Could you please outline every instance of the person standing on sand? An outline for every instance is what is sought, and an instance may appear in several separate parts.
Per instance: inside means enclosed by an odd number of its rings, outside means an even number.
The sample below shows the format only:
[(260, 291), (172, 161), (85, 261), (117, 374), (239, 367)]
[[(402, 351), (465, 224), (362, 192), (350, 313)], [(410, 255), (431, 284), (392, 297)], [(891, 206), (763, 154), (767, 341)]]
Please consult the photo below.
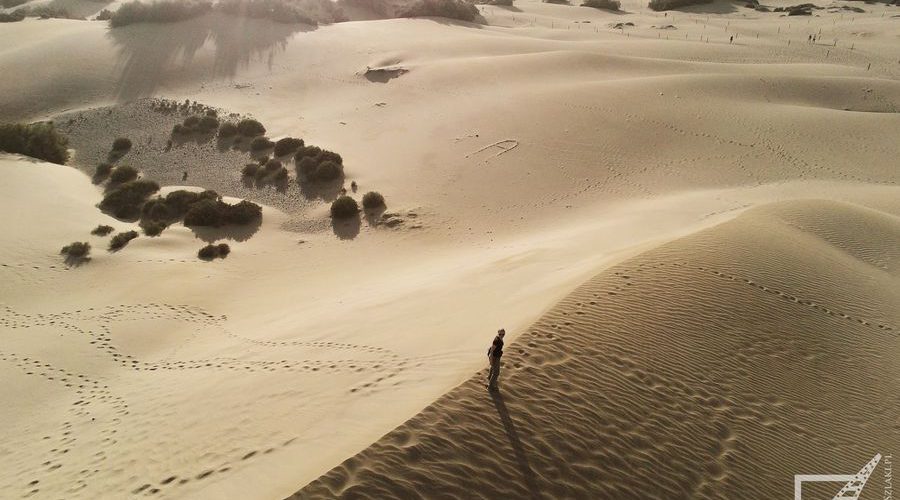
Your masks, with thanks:
[(488, 378), (488, 389), (494, 391), (498, 390), (497, 381), (500, 374), (500, 360), (503, 353), (503, 350), (505, 331), (504, 329), (500, 329), (494, 339), (492, 344), (487, 353), (489, 359), (490, 367)]

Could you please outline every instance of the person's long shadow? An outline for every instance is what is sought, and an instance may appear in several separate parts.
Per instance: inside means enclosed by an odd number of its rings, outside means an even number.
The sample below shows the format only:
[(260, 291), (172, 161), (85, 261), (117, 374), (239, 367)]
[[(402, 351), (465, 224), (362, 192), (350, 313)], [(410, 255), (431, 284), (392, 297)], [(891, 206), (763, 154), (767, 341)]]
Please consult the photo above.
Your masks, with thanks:
[(499, 415), (514, 452), (520, 471), (524, 479), (531, 498), (537, 500), (542, 498), (534, 473), (531, 468), (521, 442), (516, 431), (514, 423), (504, 402), (503, 397), (499, 391), (491, 391), (491, 397)]

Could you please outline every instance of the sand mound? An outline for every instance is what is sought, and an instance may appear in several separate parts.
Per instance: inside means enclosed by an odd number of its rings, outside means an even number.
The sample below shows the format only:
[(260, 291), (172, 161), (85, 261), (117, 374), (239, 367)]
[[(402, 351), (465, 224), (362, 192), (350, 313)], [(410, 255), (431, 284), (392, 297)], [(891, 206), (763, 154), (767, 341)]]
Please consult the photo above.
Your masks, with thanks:
[[(782, 498), (794, 473), (856, 473), (875, 453), (898, 448), (898, 395), (894, 388), (900, 370), (894, 361), (900, 353), (900, 301), (895, 256), (900, 220), (894, 215), (862, 207), (824, 201), (781, 202), (754, 209), (729, 222), (670, 243), (611, 268), (577, 289), (508, 347), (501, 394), (485, 392), (483, 371), (380, 440), (297, 493), (291, 498), (412, 498), (422, 496), (465, 498)], [(873, 474), (867, 489), (881, 492), (882, 474)]]

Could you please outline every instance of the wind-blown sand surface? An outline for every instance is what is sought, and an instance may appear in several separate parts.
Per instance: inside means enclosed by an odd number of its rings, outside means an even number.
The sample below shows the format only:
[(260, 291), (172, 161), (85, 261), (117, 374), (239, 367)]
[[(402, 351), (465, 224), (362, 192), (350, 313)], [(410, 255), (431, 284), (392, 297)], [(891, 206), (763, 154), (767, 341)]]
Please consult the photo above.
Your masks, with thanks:
[[(721, 2), (663, 15), (626, 0), (621, 13), (519, 0), (515, 8), (483, 7), (485, 25), (426, 19), (356, 21), (315, 28), (212, 15), (169, 25), (137, 25), (111, 30), (101, 22), (30, 19), (0, 27), (0, 121), (51, 119), (72, 138), (71, 168), (0, 155), (0, 234), (0, 372), (3, 378), (0, 442), (0, 497), (69, 498), (260, 498), (354, 496), (559, 496), (600, 498), (789, 496), (793, 473), (854, 473), (875, 453), (897, 449), (898, 205), (900, 30), (897, 7), (862, 4), (863, 15), (819, 10), (809, 18), (783, 17)], [(342, 154), (348, 182), (382, 193), (403, 222), (391, 229), (363, 218), (355, 229), (331, 229), (327, 203), (292, 186), (284, 191), (242, 185), (240, 171), (247, 155), (194, 140), (166, 147), (176, 117), (147, 111), (145, 97), (191, 100), (262, 120), (273, 139), (291, 135)], [(142, 236), (115, 254), (88, 232), (98, 224), (135, 229), (98, 212), (102, 190), (87, 177), (118, 135), (136, 144), (119, 163), (133, 165), (171, 190), (184, 183), (263, 203), (265, 221), (253, 234), (195, 232), (176, 223), (157, 238)], [(486, 347), (500, 325), (510, 330), (502, 392), (494, 401), (480, 385)], [(71, 241), (91, 242), (92, 261), (69, 268), (57, 252)], [(206, 241), (228, 241), (233, 250), (226, 260), (204, 263), (195, 256)]]

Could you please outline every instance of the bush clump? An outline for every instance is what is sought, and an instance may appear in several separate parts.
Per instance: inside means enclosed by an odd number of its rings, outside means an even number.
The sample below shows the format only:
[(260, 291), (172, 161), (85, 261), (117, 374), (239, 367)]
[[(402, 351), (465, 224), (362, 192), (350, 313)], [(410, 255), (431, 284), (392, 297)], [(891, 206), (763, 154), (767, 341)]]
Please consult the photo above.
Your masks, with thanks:
[(215, 131), (219, 128), (219, 121), (217, 117), (208, 114), (200, 118), (198, 125), (199, 130), (205, 133), (209, 133)]
[(649, 8), (655, 11), (659, 11), (670, 10), (691, 5), (695, 5), (712, 3), (714, 0), (650, 0), (649, 5), (648, 3)]
[(261, 136), (257, 136), (251, 141), (250, 146), (251, 151), (258, 152), (273, 148), (274, 147), (274, 143), (266, 137)]
[(342, 195), (333, 202), (330, 208), (331, 217), (339, 219), (352, 217), (359, 213), (359, 208), (357, 202), (352, 198), (350, 196)]
[(24, 20), (26, 16), (25, 13), (25, 9), (19, 9), (15, 11), (10, 13), (0, 13), (0, 23), (4, 23), (19, 22)]
[(362, 199), (362, 204), (365, 210), (374, 210), (386, 207), (384, 197), (380, 193), (372, 191), (365, 193)]
[(204, 200), (216, 201), (219, 197), (217, 193), (210, 190), (206, 190), (202, 192), (195, 192), (183, 190), (177, 190), (167, 194), (164, 200), (166, 208), (168, 210), (172, 220), (183, 218), (194, 204)]
[(304, 147), (304, 141), (298, 138), (286, 137), (275, 142), (273, 154), (277, 157), (280, 157), (295, 153), (299, 148)]
[(11, 8), (16, 7), (23, 4), (27, 2), (29, 0), (0, 0), (0, 5), (4, 8)]
[(52, 122), (40, 122), (31, 124), (0, 124), (0, 151), (21, 154), (53, 163), (65, 164), (69, 157), (68, 148), (68, 139), (57, 132)]
[(230, 122), (223, 122), (220, 126), (218, 132), (219, 138), (224, 139), (229, 139), (235, 137), (238, 133), (237, 127), (234, 123)]
[(110, 182), (118, 184), (129, 182), (138, 178), (138, 172), (134, 167), (123, 165), (115, 168), (109, 176)]
[(94, 177), (94, 182), (99, 183), (107, 179), (114, 168), (112, 164), (108, 163), (101, 163), (96, 166)]
[(310, 182), (329, 182), (339, 179), (343, 174), (342, 158), (339, 154), (313, 146), (305, 146), (299, 148), (294, 157), (298, 176)]
[(581, 5), (585, 7), (590, 7), (600, 9), (604, 9), (614, 11), (619, 11), (621, 7), (621, 4), (619, 0), (585, 0)]
[(99, 225), (91, 231), (91, 234), (97, 236), (105, 236), (109, 234), (114, 231), (114, 227), (107, 225)]
[(181, 1), (177, 0), (158, 0), (147, 4), (136, 0), (121, 5), (112, 15), (109, 20), (110, 26), (114, 28), (137, 23), (171, 23), (196, 17), (209, 12), (212, 8), (212, 3), (204, 0)]
[(172, 130), (172, 136), (185, 136), (197, 134), (205, 135), (215, 133), (219, 128), (219, 122), (218, 118), (209, 114), (204, 115), (193, 115), (186, 118), (181, 124), (176, 124)]
[(112, 214), (115, 217), (121, 219), (134, 219), (138, 217), (144, 204), (149, 196), (158, 191), (160, 187), (156, 182), (147, 180), (133, 180), (120, 185), (106, 194), (99, 206), (102, 211)]
[(124, 154), (128, 152), (132, 147), (132, 141), (127, 138), (121, 137), (115, 139), (112, 145), (112, 152)]
[(122, 248), (127, 245), (130, 241), (138, 237), (138, 232), (131, 230), (133, 231), (121, 232), (116, 234), (110, 241), (109, 250), (114, 251), (118, 250)]
[(241, 172), (243, 176), (248, 177), (256, 177), (257, 173), (262, 170), (259, 164), (255, 163), (247, 163), (243, 168)]
[(479, 11), (473, 4), (463, 0), (416, 0), (397, 16), (400, 17), (442, 17), (470, 22), (475, 21), (479, 15)]
[(154, 237), (160, 235), (168, 226), (165, 222), (159, 221), (152, 221), (150, 222), (142, 223), (141, 226), (146, 236)]
[(86, 242), (74, 242), (63, 247), (62, 248), (60, 253), (71, 259), (84, 259), (90, 254), (90, 244)]
[(225, 258), (230, 252), (230, 248), (228, 244), (225, 243), (221, 243), (217, 245), (209, 244), (198, 251), (198, 258), (205, 260), (212, 260), (216, 258)]
[(233, 205), (228, 204), (220, 200), (214, 200), (204, 199), (191, 205), (184, 217), (184, 226), (205, 226), (218, 227), (226, 225), (244, 225), (260, 221), (262, 216), (262, 210), (260, 206), (245, 200)]
[(253, 137), (265, 135), (266, 129), (259, 121), (251, 119), (241, 119), (237, 125), (237, 132), (241, 135), (247, 137)]

